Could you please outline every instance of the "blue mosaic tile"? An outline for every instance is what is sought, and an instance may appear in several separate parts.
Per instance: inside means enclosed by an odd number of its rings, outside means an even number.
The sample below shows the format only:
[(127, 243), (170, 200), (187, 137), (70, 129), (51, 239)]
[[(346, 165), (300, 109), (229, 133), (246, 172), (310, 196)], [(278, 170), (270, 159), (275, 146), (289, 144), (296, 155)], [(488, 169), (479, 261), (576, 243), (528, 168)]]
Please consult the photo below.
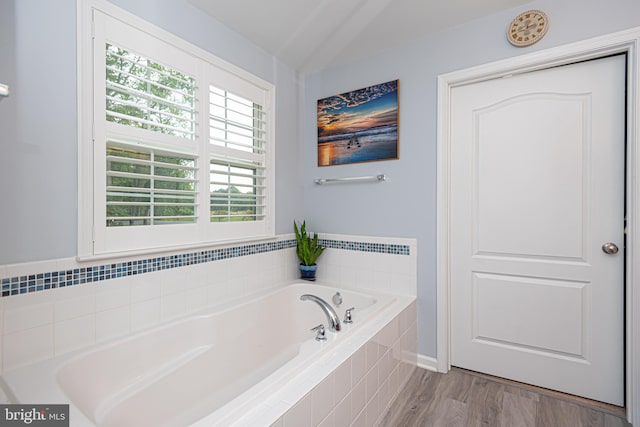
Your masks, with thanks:
[[(94, 282), (101, 282), (111, 279), (198, 264), (292, 248), (296, 247), (296, 241), (292, 239), (274, 242), (251, 244), (228, 248), (215, 249), (146, 259), (65, 270), (32, 274), (0, 279), (1, 296), (4, 297)], [(319, 239), (320, 244), (327, 248), (401, 255), (410, 255), (410, 247), (406, 245), (360, 242), (325, 239)]]

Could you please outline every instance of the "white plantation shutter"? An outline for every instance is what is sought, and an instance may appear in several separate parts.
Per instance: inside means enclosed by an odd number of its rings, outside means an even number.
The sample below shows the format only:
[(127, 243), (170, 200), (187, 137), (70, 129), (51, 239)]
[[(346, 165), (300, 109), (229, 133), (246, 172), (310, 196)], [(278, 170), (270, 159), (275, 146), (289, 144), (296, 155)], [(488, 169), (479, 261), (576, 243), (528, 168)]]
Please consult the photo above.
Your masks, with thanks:
[(210, 86), (210, 142), (215, 145), (229, 148), (244, 152), (263, 154), (265, 150), (265, 114), (263, 107), (259, 104), (214, 86)]
[(196, 113), (195, 82), (193, 78), (143, 56), (135, 54), (112, 44), (107, 43), (105, 51), (106, 73), (106, 120), (111, 122), (194, 140), (195, 136)]
[(152, 149), (134, 148), (109, 142), (107, 146), (107, 186), (106, 190), (107, 200), (107, 226), (155, 225), (166, 224), (191, 223), (196, 222), (197, 196), (196, 187), (197, 179), (196, 158)]
[(209, 140), (211, 148), (210, 175), (210, 216), (212, 222), (253, 221), (264, 220), (266, 209), (266, 115), (263, 106), (258, 103), (211, 85), (209, 86), (210, 113), (209, 119), (210, 129)]
[(273, 95), (271, 85), (228, 65), (171, 35), (165, 42), (162, 30), (140, 23), (129, 25), (123, 17), (116, 19), (96, 11), (94, 17), (92, 65), (93, 75), (93, 109), (91, 126), (94, 130), (92, 193), (82, 195), (93, 200), (92, 222), (91, 247), (83, 252), (91, 255), (225, 241), (268, 237), (273, 235), (272, 176), (269, 159), (272, 155), (270, 127)]
[(242, 160), (217, 158), (211, 161), (210, 165), (211, 171), (210, 213), (212, 222), (239, 221), (251, 221), (265, 219), (265, 179), (264, 174), (265, 168), (259, 163), (253, 163)]

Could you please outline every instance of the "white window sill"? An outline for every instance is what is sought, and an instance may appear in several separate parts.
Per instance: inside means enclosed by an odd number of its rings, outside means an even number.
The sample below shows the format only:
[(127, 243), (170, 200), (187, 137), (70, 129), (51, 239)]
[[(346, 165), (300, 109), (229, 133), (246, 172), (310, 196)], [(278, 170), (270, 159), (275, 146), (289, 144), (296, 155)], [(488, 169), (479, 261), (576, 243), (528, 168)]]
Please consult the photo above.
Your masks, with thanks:
[(223, 247), (243, 245), (244, 244), (255, 244), (265, 242), (270, 242), (278, 240), (278, 236), (268, 236), (244, 239), (220, 241), (216, 242), (206, 242), (187, 245), (179, 245), (167, 247), (143, 249), (130, 251), (122, 251), (109, 253), (90, 255), (81, 255), (76, 257), (77, 262), (89, 262), (122, 258), (127, 260), (132, 257), (136, 257), (144, 255), (155, 255), (181, 253), (194, 250), (207, 249), (214, 249)]

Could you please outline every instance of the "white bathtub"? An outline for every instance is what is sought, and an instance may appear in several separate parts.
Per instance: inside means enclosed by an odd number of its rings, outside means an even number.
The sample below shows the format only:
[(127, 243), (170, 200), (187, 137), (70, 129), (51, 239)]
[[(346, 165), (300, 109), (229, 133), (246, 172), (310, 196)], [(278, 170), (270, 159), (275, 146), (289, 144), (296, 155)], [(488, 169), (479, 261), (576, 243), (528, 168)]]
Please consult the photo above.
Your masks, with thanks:
[[(71, 427), (98, 426), (112, 427), (143, 426), (232, 425), (240, 419), (248, 426), (247, 415), (268, 398), (287, 388), (307, 386), (314, 364), (330, 365), (339, 363), (374, 335), (390, 319), (406, 306), (407, 300), (395, 310), (389, 310), (401, 297), (379, 294), (368, 294), (314, 284), (298, 283), (254, 296), (231, 307), (220, 307), (98, 346), (6, 373), (4, 378), (20, 403), (70, 403)], [(343, 324), (343, 330), (337, 333), (326, 330), (327, 342), (316, 341), (310, 329), (321, 323), (328, 327), (324, 313), (315, 302), (299, 300), (301, 295), (308, 293), (318, 296), (329, 302), (338, 290), (345, 301), (336, 310), (342, 321), (346, 308), (355, 307), (352, 324)]]

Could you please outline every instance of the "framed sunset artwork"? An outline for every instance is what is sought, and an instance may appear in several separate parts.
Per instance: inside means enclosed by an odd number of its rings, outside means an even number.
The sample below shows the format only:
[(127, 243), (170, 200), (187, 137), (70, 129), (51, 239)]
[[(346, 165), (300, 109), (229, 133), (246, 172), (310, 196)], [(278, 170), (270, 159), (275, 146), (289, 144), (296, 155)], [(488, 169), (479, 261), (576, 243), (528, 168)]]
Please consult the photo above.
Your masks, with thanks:
[(399, 113), (398, 95), (399, 79), (317, 100), (318, 166), (326, 166), (375, 161), (399, 159), (399, 139), (398, 135)]

